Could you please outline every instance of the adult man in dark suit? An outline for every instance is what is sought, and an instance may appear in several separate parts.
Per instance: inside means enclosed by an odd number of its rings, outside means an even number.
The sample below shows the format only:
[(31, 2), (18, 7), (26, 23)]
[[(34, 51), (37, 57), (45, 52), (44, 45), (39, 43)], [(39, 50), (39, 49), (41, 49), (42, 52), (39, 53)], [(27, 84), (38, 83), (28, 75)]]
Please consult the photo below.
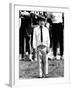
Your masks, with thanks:
[(60, 59), (64, 58), (63, 57), (63, 24), (62, 13), (53, 13), (51, 14), (52, 16), (51, 20), (52, 18), (52, 33), (53, 47), (53, 51), (54, 59), (56, 59), (57, 53), (57, 48), (60, 48)]
[[(19, 32), (19, 44), (20, 50), (19, 48), (20, 52), (21, 56), (22, 54), (22, 60), (24, 58), (24, 54), (26, 54), (30, 55), (30, 41), (32, 29), (31, 26), (31, 18), (29, 13), (25, 11), (26, 12), (22, 11), (21, 14), (21, 24)], [(26, 51), (25, 49), (26, 47)]]

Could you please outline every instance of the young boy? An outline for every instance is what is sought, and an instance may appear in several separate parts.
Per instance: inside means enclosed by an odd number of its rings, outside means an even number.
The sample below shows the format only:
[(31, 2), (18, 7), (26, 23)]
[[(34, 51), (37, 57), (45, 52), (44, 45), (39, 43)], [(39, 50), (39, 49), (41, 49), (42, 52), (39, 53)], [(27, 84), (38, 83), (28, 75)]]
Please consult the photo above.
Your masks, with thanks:
[(47, 73), (48, 75), (48, 58), (46, 56), (47, 51), (48, 52), (50, 44), (49, 33), (48, 29), (45, 27), (45, 18), (43, 16), (39, 16), (38, 18), (39, 22), (39, 24), (35, 29), (34, 27), (33, 38), (33, 47), (35, 50), (36, 52), (37, 50), (37, 58), (39, 65), (39, 76), (41, 77), (45, 77), (46, 75)]

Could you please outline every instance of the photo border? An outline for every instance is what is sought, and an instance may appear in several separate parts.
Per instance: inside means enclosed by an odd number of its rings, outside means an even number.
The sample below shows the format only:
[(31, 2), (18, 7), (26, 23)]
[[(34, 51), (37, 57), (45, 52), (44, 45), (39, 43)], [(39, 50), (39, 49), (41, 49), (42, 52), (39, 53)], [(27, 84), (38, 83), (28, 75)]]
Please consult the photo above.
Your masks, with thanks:
[[(42, 85), (54, 84), (61, 83), (59, 84), (64, 83), (69, 83), (70, 81), (70, 60), (68, 42), (69, 38), (68, 37), (70, 32), (69, 23), (69, 8), (67, 7), (55, 7), (41, 6), (33, 5), (35, 6), (31, 5), (27, 5), (19, 4), (10, 3), (10, 49), (11, 47), (10, 52), (10, 71), (9, 69), (10, 73), (9, 82), (11, 87), (16, 86), (24, 86), (22, 87), (27, 86), (41, 86), (39, 85), (43, 86)], [(64, 33), (64, 75), (65, 75), (63, 79), (63, 77), (61, 78), (53, 78), (37, 79), (38, 78), (34, 79), (24, 79), (20, 80), (19, 77), (19, 30), (18, 32), (19, 28), (18, 26), (19, 22), (18, 24), (19, 20), (18, 22), (19, 18), (19, 13), (18, 11), (20, 10), (32, 10), (37, 11), (35, 10), (40, 11), (45, 11), (60, 12), (64, 12), (64, 28), (65, 26)]]

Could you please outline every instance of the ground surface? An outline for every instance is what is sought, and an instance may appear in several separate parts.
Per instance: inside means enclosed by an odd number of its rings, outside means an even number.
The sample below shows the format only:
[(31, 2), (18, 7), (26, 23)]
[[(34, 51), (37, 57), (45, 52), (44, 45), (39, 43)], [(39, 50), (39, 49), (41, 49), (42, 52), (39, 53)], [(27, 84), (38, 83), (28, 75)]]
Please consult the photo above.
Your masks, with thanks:
[[(39, 70), (37, 61), (32, 61), (34, 62), (30, 61), (21, 61), (20, 59), (19, 64), (19, 77), (22, 78), (35, 78), (39, 77), (39, 73), (38, 70)], [(49, 66), (48, 64), (49, 67), (48, 69), (49, 73), (47, 77), (46, 75), (46, 78), (50, 78), (59, 77), (63, 77), (64, 75), (64, 60), (48, 60)]]

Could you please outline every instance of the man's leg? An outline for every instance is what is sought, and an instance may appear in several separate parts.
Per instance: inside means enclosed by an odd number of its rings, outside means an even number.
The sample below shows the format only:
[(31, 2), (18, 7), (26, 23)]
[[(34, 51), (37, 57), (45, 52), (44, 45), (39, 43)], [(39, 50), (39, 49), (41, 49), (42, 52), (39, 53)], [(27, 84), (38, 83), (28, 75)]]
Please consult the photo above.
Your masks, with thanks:
[(24, 43), (25, 45), (24, 41), (24, 37), (22, 37), (21, 40), (21, 50), (22, 58), (24, 58)]
[(30, 53), (30, 48), (29, 41), (30, 39), (27, 35), (26, 38), (26, 53), (27, 51), (29, 55)]
[(53, 53), (54, 57), (56, 57), (57, 51), (57, 40), (55, 35), (54, 34), (53, 41)]
[(57, 28), (58, 30), (57, 24), (54, 24), (52, 29), (52, 33), (53, 39), (52, 37), (53, 43), (53, 53), (54, 57), (56, 57), (57, 51), (57, 45), (58, 41), (57, 32)]
[(63, 35), (63, 28), (61, 24), (60, 27), (59, 38), (60, 50), (60, 56), (63, 56), (63, 40), (64, 42), (63, 38), (64, 40)]

